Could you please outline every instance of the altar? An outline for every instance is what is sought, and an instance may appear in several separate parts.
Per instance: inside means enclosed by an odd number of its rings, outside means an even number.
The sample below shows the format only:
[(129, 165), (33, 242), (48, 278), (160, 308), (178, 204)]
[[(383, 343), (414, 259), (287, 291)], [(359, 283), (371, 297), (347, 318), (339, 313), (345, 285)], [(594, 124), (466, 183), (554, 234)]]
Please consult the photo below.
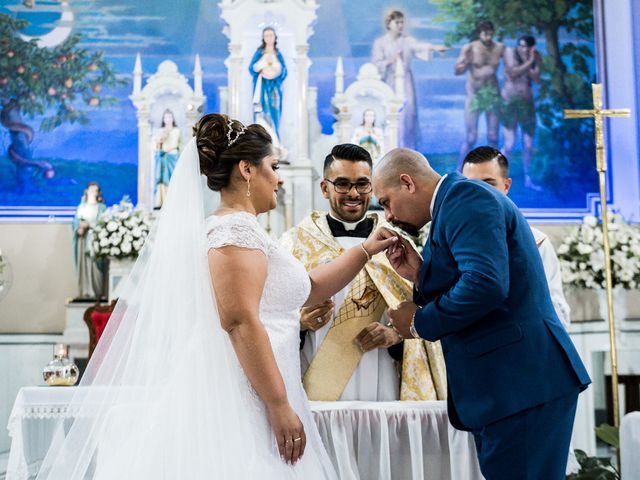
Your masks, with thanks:
[[(341, 479), (385, 480), (398, 479), (479, 480), (483, 478), (479, 469), (472, 436), (465, 432), (456, 431), (449, 424), (444, 400), (418, 402), (312, 402), (312, 412), (326, 448)], [(21, 480), (31, 478), (38, 470), (51, 440), (60, 426), (68, 428), (75, 414), (67, 406), (79, 387), (24, 387), (18, 394), (8, 422), (8, 430), (12, 441), (6, 476), (6, 480)]]

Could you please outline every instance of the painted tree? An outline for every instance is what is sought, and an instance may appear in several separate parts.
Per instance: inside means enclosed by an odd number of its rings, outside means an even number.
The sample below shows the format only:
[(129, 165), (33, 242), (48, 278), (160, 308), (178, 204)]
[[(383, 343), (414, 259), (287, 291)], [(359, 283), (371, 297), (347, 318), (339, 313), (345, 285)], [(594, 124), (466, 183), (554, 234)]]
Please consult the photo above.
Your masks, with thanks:
[(6, 155), (16, 166), (19, 191), (24, 191), (30, 184), (33, 176), (41, 174), (48, 179), (55, 175), (55, 167), (48, 162), (33, 159), (31, 144), (35, 134), (34, 129), (25, 122), (24, 118), (41, 117), (40, 131), (48, 132), (65, 123), (89, 124), (88, 114), (91, 109), (114, 103), (117, 99), (102, 94), (103, 88), (116, 86), (125, 82), (117, 79), (112, 69), (104, 60), (101, 52), (91, 52), (77, 46), (81, 39), (79, 34), (72, 35), (60, 45), (51, 48), (39, 47), (36, 40), (24, 41), (18, 33), (30, 23), (0, 13), (0, 100), (2, 107), (0, 114), (0, 122), (10, 133), (10, 143)]
[[(546, 52), (542, 51), (541, 80), (536, 105), (540, 120), (547, 131), (541, 133), (545, 138), (545, 143), (552, 144), (556, 154), (560, 153), (575, 167), (592, 160), (584, 152), (593, 152), (593, 122), (565, 122), (562, 111), (566, 108), (591, 108), (591, 84), (595, 79), (595, 73), (591, 67), (594, 54), (592, 48), (594, 29), (592, 0), (529, 0), (522, 2), (507, 0), (431, 0), (438, 5), (443, 13), (441, 20), (453, 20), (456, 24), (446, 37), (447, 44), (473, 37), (477, 20), (486, 19), (493, 21), (498, 38), (508, 37), (513, 38), (526, 34), (545, 38)], [(574, 40), (562, 43), (560, 39), (563, 31), (572, 35)], [(583, 172), (582, 168), (572, 168), (568, 174)]]

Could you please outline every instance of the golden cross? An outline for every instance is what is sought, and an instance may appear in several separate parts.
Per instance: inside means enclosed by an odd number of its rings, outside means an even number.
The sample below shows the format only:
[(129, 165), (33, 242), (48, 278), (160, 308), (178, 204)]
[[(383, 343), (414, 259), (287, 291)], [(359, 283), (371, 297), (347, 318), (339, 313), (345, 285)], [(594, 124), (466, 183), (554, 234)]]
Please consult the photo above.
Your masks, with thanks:
[[(608, 221), (606, 195), (606, 171), (607, 167), (604, 142), (604, 117), (630, 117), (630, 109), (602, 109), (602, 84), (592, 84), (593, 110), (564, 110), (565, 118), (569, 119), (588, 118), (593, 118), (595, 122), (596, 162), (599, 179), (604, 252), (605, 262), (605, 274), (608, 312), (608, 322), (610, 345), (612, 395), (614, 426), (619, 426), (618, 374), (612, 290), (611, 259), (608, 231)], [(620, 465), (619, 450), (618, 451), (618, 465)]]
[[(602, 84), (592, 84), (593, 109), (589, 110), (578, 110), (564, 109), (564, 115), (566, 119), (590, 118), (594, 118), (595, 122), (596, 156), (597, 169), (600, 173), (606, 171), (606, 165), (604, 143), (604, 117), (630, 117), (630, 109), (602, 109)], [(603, 203), (604, 210), (606, 203)]]

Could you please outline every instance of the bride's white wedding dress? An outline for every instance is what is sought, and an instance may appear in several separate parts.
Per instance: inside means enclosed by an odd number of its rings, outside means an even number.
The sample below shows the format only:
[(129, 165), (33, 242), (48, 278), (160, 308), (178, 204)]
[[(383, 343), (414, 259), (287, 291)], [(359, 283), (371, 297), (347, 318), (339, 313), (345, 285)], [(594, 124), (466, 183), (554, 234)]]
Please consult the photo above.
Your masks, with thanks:
[[(298, 322), (297, 312), (309, 294), (309, 278), (301, 265), (269, 239), (254, 217), (244, 213), (205, 218), (204, 206), (205, 193), (194, 139), (186, 147), (177, 164), (159, 218), (125, 285), (118, 291), (118, 303), (67, 409), (69, 420), (60, 427), (39, 470), (38, 479), (73, 480), (98, 479), (172, 480), (249, 479), (320, 479), (336, 477), (312, 418), (300, 380)], [(307, 440), (305, 455), (294, 467), (280, 459), (263, 404), (251, 387), (228, 337), (220, 322), (211, 281), (207, 256), (209, 249), (231, 244), (263, 251), (268, 258), (268, 274), (259, 311), (287, 387), (288, 399), (304, 424)]]
[(240, 212), (221, 216), (211, 216), (207, 218), (208, 248), (218, 248), (231, 245), (263, 252), (268, 260), (267, 276), (260, 304), (260, 318), (267, 332), (275, 358), (286, 387), (288, 400), (304, 425), (307, 441), (306, 449), (303, 457), (293, 468), (288, 466), (280, 459), (275, 439), (267, 419), (267, 414), (264, 404), (258, 397), (245, 375), (247, 413), (255, 416), (253, 433), (258, 444), (265, 447), (262, 452), (275, 471), (280, 471), (279, 478), (294, 478), (309, 479), (334, 477), (333, 470), (310, 411), (308, 402), (301, 380), (299, 345), (299, 312), (309, 295), (311, 286), (309, 277), (303, 265), (269, 236), (260, 225), (255, 216), (248, 213)]

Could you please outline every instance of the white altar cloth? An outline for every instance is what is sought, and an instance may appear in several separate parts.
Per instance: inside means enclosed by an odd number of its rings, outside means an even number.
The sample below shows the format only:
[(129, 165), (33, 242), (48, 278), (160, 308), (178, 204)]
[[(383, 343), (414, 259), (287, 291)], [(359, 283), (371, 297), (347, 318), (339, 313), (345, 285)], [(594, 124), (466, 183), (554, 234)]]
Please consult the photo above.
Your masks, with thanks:
[[(416, 479), (453, 480), (479, 480), (483, 478), (479, 469), (472, 435), (457, 431), (449, 425), (445, 402), (427, 402), (311, 402), (313, 414), (323, 440), (341, 479), (382, 480), (411, 480)], [(57, 427), (63, 422), (70, 422), (74, 415), (67, 407), (72, 396), (79, 389), (74, 387), (24, 387), (17, 395), (8, 424), (9, 434), (12, 440), (8, 463), (6, 480), (26, 480), (36, 473)]]

